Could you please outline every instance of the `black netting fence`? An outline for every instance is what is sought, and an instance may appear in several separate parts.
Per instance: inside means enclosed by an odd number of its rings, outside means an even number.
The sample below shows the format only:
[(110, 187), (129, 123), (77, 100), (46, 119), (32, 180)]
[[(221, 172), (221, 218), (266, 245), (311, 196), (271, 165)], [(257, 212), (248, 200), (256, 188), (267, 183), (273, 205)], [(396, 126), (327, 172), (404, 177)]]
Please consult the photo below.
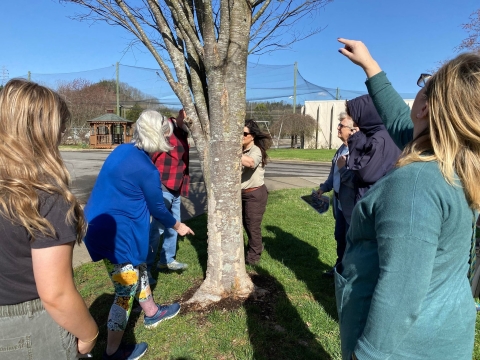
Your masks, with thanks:
[[(295, 93), (297, 104), (301, 104), (305, 101), (320, 100), (349, 99), (365, 94), (364, 90), (352, 90), (327, 87), (311, 83), (303, 77), (294, 64), (290, 65), (269, 65), (253, 63), (248, 63), (247, 74), (247, 102), (282, 101), (291, 104)], [(154, 69), (131, 66), (119, 64), (119, 82), (139, 91), (136, 98), (122, 98), (123, 105), (130, 105), (140, 101), (146, 104), (160, 104), (177, 108), (182, 106), (165, 79), (160, 69)], [(46, 74), (29, 73), (17, 77), (27, 78), (55, 89), (72, 83), (79, 80), (92, 84), (103, 81), (116, 82), (116, 65), (111, 66), (92, 70), (66, 73)], [(414, 98), (415, 94), (400, 94), (405, 98)]]
[[(160, 69), (144, 68), (119, 64), (92, 70), (66, 73), (46, 74), (29, 73), (17, 77), (26, 78), (54, 89), (65, 96), (73, 115), (71, 127), (66, 142), (76, 143), (83, 142), (88, 136), (88, 121), (107, 112), (117, 112), (117, 102), (119, 106), (119, 116), (135, 121), (142, 109), (156, 109), (168, 115), (174, 115), (182, 105), (171, 89)], [(346, 100), (365, 94), (367, 91), (361, 91), (327, 87), (314, 84), (303, 78), (296, 65), (269, 65), (254, 63), (248, 63), (247, 71), (246, 116), (262, 122), (267, 127), (286, 114), (292, 114), (295, 105), (297, 114), (305, 102), (325, 100)], [(400, 94), (406, 99), (414, 98), (415, 94)]]

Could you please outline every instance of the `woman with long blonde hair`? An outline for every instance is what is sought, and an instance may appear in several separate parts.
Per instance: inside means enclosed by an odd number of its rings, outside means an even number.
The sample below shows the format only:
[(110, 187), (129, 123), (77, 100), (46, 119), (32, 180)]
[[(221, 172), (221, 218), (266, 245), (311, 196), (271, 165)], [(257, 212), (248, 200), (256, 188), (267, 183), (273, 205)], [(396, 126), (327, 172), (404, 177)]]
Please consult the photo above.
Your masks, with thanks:
[(0, 337), (1, 348), (0, 359), (75, 359), (78, 354), (86, 354), (94, 347), (98, 333), (98, 329), (83, 300), (75, 287), (72, 270), (72, 252), (75, 242), (80, 242), (85, 232), (85, 223), (81, 207), (69, 189), (69, 175), (60, 155), (58, 147), (60, 139), (70, 115), (64, 100), (52, 90), (29, 81), (16, 79), (8, 82), (0, 93), (0, 249)]
[(480, 206), (480, 89), (480, 56), (476, 54), (463, 54), (446, 63), (434, 75), (422, 74), (416, 83), (421, 87), (416, 97), (411, 110), (393, 88), (386, 76), (362, 42), (344, 39), (338, 39), (345, 46), (339, 51), (364, 70), (368, 78), (366, 84), (377, 110), (392, 138), (403, 152), (393, 171), (375, 184), (357, 204), (353, 212), (351, 226), (347, 236), (347, 248), (343, 261), (343, 270), (335, 275), (335, 283), (343, 359), (472, 359), (476, 314), (469, 281), (475, 257), (474, 225)]

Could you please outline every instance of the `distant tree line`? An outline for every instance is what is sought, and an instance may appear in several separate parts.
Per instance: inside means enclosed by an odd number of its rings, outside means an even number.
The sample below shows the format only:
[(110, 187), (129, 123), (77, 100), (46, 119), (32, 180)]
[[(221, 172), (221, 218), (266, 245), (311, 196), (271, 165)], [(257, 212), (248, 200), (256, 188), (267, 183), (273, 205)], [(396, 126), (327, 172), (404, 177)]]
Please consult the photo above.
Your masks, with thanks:
[[(117, 100), (115, 80), (101, 80), (94, 83), (82, 78), (78, 78), (68, 82), (60, 83), (56, 89), (66, 100), (71, 113), (71, 121), (67, 130), (67, 138), (81, 139), (81, 141), (85, 141), (86, 137), (90, 130), (87, 121), (100, 116), (110, 111), (116, 112)], [(127, 84), (127, 83), (119, 82), (119, 91), (120, 116), (135, 122), (138, 118), (141, 112), (147, 109), (154, 109), (159, 111), (166, 116), (173, 116), (178, 111), (161, 105), (159, 101), (151, 96), (142, 92), (138, 89)]]

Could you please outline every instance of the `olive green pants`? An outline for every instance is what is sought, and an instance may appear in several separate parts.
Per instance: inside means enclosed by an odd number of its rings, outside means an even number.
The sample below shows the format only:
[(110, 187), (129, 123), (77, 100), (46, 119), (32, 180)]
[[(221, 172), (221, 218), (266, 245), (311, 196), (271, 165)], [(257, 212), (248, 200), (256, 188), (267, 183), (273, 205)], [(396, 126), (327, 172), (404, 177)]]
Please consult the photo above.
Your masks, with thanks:
[(0, 360), (52, 360), (75, 359), (77, 354), (77, 341), (75, 337), (56, 323), (46, 311), (43, 306), (40, 299), (37, 299), (14, 305), (0, 306)]

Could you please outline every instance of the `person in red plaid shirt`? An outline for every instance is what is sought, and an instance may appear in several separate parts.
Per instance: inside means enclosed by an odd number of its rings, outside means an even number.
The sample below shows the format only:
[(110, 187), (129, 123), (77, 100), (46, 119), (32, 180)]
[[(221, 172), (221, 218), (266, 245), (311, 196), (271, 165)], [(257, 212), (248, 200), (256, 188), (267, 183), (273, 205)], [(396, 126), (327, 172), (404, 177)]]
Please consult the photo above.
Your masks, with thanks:
[[(188, 130), (184, 122), (186, 114), (183, 108), (176, 119), (172, 117), (170, 120), (174, 126), (174, 130), (169, 139), (173, 149), (168, 152), (150, 154), (153, 162), (160, 172), (163, 194), (165, 205), (176, 220), (180, 221), (180, 207), (181, 201), (180, 196), (188, 197), (189, 185), (189, 157)], [(151, 271), (155, 260), (160, 241), (160, 237), (163, 233), (163, 243), (160, 254), (160, 259), (157, 265), (159, 270), (172, 270), (177, 271), (186, 269), (189, 265), (179, 262), (175, 258), (177, 245), (177, 232), (169, 228), (165, 229), (162, 224), (155, 219), (152, 219), (149, 237), (150, 250), (147, 259), (147, 264), (150, 284), (154, 284), (156, 281), (151, 275)]]

